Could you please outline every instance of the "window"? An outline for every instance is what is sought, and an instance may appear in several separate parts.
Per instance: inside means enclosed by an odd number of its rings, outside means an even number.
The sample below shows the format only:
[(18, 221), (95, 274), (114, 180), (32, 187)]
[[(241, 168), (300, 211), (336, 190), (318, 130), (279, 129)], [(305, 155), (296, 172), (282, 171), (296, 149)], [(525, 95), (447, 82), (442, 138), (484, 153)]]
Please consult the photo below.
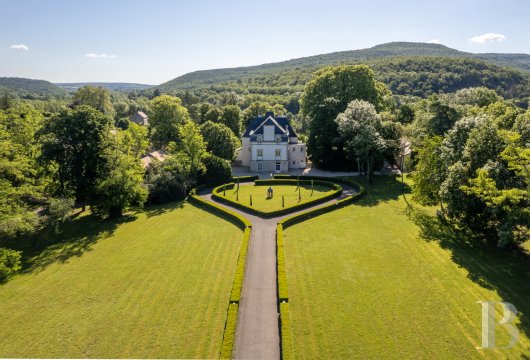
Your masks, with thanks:
[(276, 138), (276, 143), (280, 143), (281, 139), (280, 135), (279, 137), (278, 135)]
[(304, 150), (303, 146), (302, 148), (301, 146), (300, 151), (303, 152)]
[(262, 171), (263, 169), (263, 164), (262, 162), (258, 162), (257, 165), (257, 169), (258, 171)]
[(263, 149), (257, 149), (257, 155), (258, 157), (262, 157), (263, 155)]
[(275, 155), (276, 157), (280, 157), (281, 155), (281, 149), (276, 149), (275, 151)]
[(293, 151), (294, 153), (296, 148), (294, 147), (293, 147)]
[(258, 143), (262, 143), (263, 140), (262, 135), (257, 135), (257, 141)]

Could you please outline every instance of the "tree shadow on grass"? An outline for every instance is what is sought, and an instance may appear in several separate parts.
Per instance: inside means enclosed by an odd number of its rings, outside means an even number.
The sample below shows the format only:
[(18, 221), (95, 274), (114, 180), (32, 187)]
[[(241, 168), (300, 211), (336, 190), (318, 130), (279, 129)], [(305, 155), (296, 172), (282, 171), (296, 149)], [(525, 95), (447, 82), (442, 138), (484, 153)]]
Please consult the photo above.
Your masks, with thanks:
[(183, 208), (185, 203), (184, 199), (181, 201), (176, 201), (164, 204), (156, 205), (150, 205), (141, 211), (149, 218), (162, 215), (173, 210)]
[[(468, 271), (468, 278), (484, 288), (495, 290), (503, 300), (511, 303), (518, 309), (520, 322), (519, 330), (530, 337), (530, 255), (526, 252), (517, 250), (511, 251), (487, 246), (481, 239), (464, 230), (458, 229), (449, 224), (444, 223), (436, 217), (420, 210), (414, 210), (411, 215), (412, 220), (420, 227), (420, 236), (427, 241), (436, 241), (442, 248), (450, 250), (453, 262)], [(482, 301), (487, 301), (492, 299), (476, 299)]]
[(45, 269), (50, 265), (54, 263), (66, 263), (70, 258), (82, 256), (85, 252), (90, 251), (96, 243), (113, 235), (115, 231), (121, 224), (136, 220), (136, 215), (125, 215), (117, 219), (107, 219), (103, 220), (93, 215), (81, 215), (63, 226), (58, 234), (48, 233), (39, 235), (39, 239), (31, 238), (23, 238), (11, 243), (5, 245), (9, 248), (23, 252), (22, 269), (21, 273), (26, 273), (39, 272)]
[(375, 206), (381, 202), (394, 201), (399, 199), (404, 194), (409, 197), (412, 190), (409, 184), (401, 184), (401, 177), (392, 175), (377, 175), (373, 177), (372, 185), (367, 181), (366, 177), (362, 176), (348, 177), (347, 179), (351, 180), (361, 185), (365, 188), (365, 195), (354, 204), (361, 206)]

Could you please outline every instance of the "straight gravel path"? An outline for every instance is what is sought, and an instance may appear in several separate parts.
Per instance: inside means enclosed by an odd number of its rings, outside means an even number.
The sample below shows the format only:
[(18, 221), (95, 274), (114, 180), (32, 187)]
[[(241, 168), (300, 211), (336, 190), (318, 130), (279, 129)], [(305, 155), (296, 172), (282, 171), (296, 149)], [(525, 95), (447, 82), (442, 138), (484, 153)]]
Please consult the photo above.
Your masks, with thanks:
[(211, 195), (211, 189), (207, 189), (199, 194), (203, 198), (243, 215), (252, 223), (252, 228), (248, 252), (236, 331), (235, 348), (232, 356), (236, 359), (280, 359), (280, 344), (277, 301), (276, 252), (276, 227), (278, 222), (284, 218), (299, 213), (305, 212), (314, 208), (333, 203), (354, 193), (353, 189), (342, 185), (343, 191), (341, 196), (324, 203), (296, 212), (275, 218), (265, 219), (245, 212), (239, 209), (214, 201)]

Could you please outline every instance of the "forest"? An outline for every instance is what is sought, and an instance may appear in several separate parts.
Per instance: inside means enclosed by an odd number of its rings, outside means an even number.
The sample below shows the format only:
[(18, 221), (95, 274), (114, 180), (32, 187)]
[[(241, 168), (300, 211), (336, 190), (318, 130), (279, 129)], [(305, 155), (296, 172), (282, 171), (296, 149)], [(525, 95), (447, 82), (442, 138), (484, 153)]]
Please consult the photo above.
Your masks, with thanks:
[[(31, 239), (33, 244), (53, 236), (77, 209), (82, 212), (88, 208), (100, 218), (117, 217), (146, 205), (181, 200), (197, 185), (220, 183), (231, 179), (231, 163), (240, 144), (239, 138), (249, 119), (267, 111), (287, 115), (302, 141), (307, 141), (309, 154), (314, 166), (324, 169), (362, 171), (370, 183), (374, 172), (385, 162), (397, 166), (406, 142), (412, 150), (405, 162), (414, 180), (412, 195), (417, 203), (440, 206), (439, 216), (443, 221), (468, 230), (484, 241), (500, 247), (516, 248), (529, 239), (529, 165), (530, 122), (528, 74), (475, 59), (422, 56), (377, 59), (364, 64), (326, 66), (297, 64), (295, 68), (246, 74), (228, 81), (207, 77), (211, 83), (207, 85), (203, 78), (189, 79), (185, 86), (170, 82), (154, 88), (120, 91), (87, 85), (68, 92), (48, 82), (8, 78), (0, 79), (0, 239), (0, 278), (6, 278), (20, 268), (21, 252), (8, 249), (21, 238)], [(149, 115), (149, 126), (139, 126), (128, 119), (139, 110)], [(142, 161), (152, 151), (164, 153), (165, 161)]]

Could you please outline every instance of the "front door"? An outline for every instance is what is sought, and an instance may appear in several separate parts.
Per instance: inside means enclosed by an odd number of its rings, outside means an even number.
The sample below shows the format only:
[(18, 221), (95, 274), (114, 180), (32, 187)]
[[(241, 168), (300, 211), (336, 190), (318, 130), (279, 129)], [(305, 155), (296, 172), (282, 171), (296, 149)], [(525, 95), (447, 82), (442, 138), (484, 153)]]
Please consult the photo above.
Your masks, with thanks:
[(279, 173), (281, 170), (281, 164), (280, 162), (276, 162), (275, 169), (276, 173)]

